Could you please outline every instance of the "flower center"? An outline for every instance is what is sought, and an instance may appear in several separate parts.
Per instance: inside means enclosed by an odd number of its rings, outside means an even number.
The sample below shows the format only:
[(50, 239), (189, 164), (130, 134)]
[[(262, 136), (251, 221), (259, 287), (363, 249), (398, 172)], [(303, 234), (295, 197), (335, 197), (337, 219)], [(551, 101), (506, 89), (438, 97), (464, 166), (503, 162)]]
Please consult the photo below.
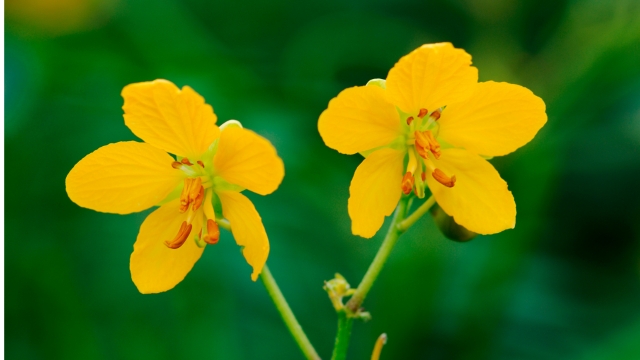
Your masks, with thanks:
[[(174, 239), (170, 241), (165, 241), (165, 245), (172, 249), (177, 249), (181, 247), (190, 235), (193, 225), (193, 220), (199, 216), (204, 219), (203, 223), (206, 224), (206, 234), (202, 238), (202, 229), (195, 229), (199, 232), (195, 239), (196, 242), (201, 248), (207, 244), (214, 244), (218, 242), (220, 232), (216, 223), (211, 203), (213, 193), (211, 175), (211, 171), (207, 171), (203, 162), (198, 159), (195, 166), (188, 158), (184, 158), (179, 161), (174, 161), (171, 166), (175, 169), (183, 171), (187, 176), (184, 180), (184, 185), (179, 200), (179, 213), (187, 213), (186, 220), (182, 222)], [(210, 211), (205, 211), (202, 205), (210, 208)]]
[(401, 186), (403, 192), (406, 196), (413, 190), (418, 197), (423, 198), (426, 178), (426, 173), (429, 172), (436, 181), (445, 186), (450, 188), (454, 186), (456, 181), (455, 176), (448, 177), (444, 171), (436, 167), (437, 162), (441, 155), (441, 147), (437, 139), (437, 134), (439, 127), (437, 123), (441, 115), (442, 108), (429, 113), (427, 109), (422, 108), (418, 112), (416, 116), (407, 116), (406, 121), (409, 130), (407, 140), (409, 158), (406, 171), (402, 181)]

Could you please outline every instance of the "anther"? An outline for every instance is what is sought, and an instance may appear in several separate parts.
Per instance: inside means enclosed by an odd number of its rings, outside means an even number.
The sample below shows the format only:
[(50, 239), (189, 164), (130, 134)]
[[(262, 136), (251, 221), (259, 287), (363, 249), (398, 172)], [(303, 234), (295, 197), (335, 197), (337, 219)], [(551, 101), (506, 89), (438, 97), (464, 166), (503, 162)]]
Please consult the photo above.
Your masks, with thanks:
[(193, 200), (193, 211), (195, 211), (199, 209), (203, 201), (204, 197), (204, 187), (202, 186), (200, 186), (199, 192)]
[(205, 167), (203, 162), (200, 160), (198, 160), (197, 162), (203, 169)]
[(189, 158), (183, 158), (181, 161), (182, 163), (186, 165), (190, 166), (194, 165), (187, 159)]
[(438, 110), (435, 110), (429, 117), (434, 119), (436, 122), (441, 116), (441, 112), (438, 108)]
[(406, 195), (410, 194), (414, 186), (414, 182), (415, 182), (413, 175), (411, 172), (406, 172), (402, 180), (401, 187), (404, 194)]
[(187, 223), (186, 221), (183, 221), (177, 234), (175, 238), (171, 241), (165, 241), (164, 244), (168, 247), (172, 249), (177, 249), (181, 247), (184, 243), (188, 237), (192, 229), (192, 225)]
[(431, 131), (428, 130), (423, 132), (415, 131), (415, 141), (416, 149), (421, 157), (427, 159), (427, 155), (426, 150), (430, 150), (436, 159), (439, 159), (440, 155), (440, 145), (434, 137)]
[(408, 117), (406, 121), (407, 123), (407, 125), (411, 125), (411, 124), (414, 119), (413, 117)]
[(191, 201), (190, 200), (189, 196), (193, 182), (193, 178), (186, 178), (184, 181), (184, 186), (180, 196), (180, 212), (183, 213), (187, 210)]
[(433, 178), (443, 185), (450, 188), (454, 186), (456, 181), (456, 179), (455, 175), (448, 177), (444, 172), (439, 169), (436, 168), (433, 172), (432, 174)]
[(420, 118), (423, 118), (426, 114), (427, 116), (428, 110), (424, 108), (422, 108), (421, 110), (420, 108), (418, 115), (416, 115)]
[(208, 244), (212, 245), (216, 244), (219, 240), (219, 237), (220, 233), (219, 228), (217, 224), (214, 220), (208, 218), (207, 223), (207, 235), (204, 236), (203, 241), (207, 243)]
[(175, 161), (173, 162), (172, 163), (172, 167), (175, 169), (179, 169), (182, 165), (182, 163)]
[(421, 173), (421, 178), (423, 182), (426, 181), (426, 173), (424, 172)]

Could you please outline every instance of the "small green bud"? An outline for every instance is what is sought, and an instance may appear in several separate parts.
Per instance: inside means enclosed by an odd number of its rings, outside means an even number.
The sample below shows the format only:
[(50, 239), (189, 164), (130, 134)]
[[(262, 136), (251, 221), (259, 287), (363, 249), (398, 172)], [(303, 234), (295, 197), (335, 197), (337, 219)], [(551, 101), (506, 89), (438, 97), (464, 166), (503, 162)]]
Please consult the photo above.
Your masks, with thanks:
[(471, 240), (477, 236), (477, 234), (456, 223), (454, 219), (443, 211), (437, 203), (431, 208), (430, 212), (435, 222), (439, 229), (445, 237), (451, 240), (459, 242), (466, 242)]
[(356, 289), (351, 289), (349, 284), (344, 277), (337, 273), (336, 272), (335, 278), (325, 282), (323, 289), (327, 292), (332, 303), (336, 311), (341, 311), (344, 307), (342, 299), (346, 296), (352, 296)]

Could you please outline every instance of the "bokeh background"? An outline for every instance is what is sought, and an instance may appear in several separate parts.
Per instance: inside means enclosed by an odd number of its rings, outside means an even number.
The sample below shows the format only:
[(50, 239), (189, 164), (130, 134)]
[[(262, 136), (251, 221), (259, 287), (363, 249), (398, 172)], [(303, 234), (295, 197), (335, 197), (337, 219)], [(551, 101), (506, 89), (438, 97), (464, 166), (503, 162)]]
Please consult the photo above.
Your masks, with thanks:
[(492, 160), (512, 190), (518, 206), (517, 228), (492, 236), (479, 237), (466, 244), (444, 239), (428, 215), (400, 240), (365, 304), (374, 317), (369, 323), (356, 323), (349, 353), (350, 359), (368, 359), (376, 337), (384, 331), (390, 336), (381, 359), (640, 359), (640, 3), (635, 0), (434, 0), (318, 1), (274, 0), (267, 2), (184, 0), (6, 0), (5, 7), (5, 355), (7, 359), (298, 359), (302, 357), (261, 284), (250, 280), (250, 270), (229, 233), (223, 232), (220, 244), (209, 248), (184, 281), (169, 293), (142, 296), (130, 280), (128, 262), (137, 231), (147, 212), (125, 216), (98, 213), (77, 207), (65, 195), (64, 176), (84, 155), (107, 143), (136, 139), (123, 123), (120, 92), (126, 84), (162, 78), (193, 87), (212, 105), (220, 120), (237, 119), (272, 141), (284, 160), (287, 174), (279, 190), (269, 197), (251, 196), (261, 214), (271, 240), (270, 268), (312, 342), (323, 357), (330, 358), (337, 320), (321, 284), (338, 271), (356, 286), (379, 246), (381, 235), (369, 241), (352, 235), (346, 208), (350, 178), (362, 158), (342, 155), (324, 146), (316, 127), (318, 116), (339, 90), (385, 76), (397, 59), (423, 43), (449, 41), (471, 53), (482, 80), (506, 81), (527, 86), (546, 101), (549, 121), (532, 143), (512, 154)]

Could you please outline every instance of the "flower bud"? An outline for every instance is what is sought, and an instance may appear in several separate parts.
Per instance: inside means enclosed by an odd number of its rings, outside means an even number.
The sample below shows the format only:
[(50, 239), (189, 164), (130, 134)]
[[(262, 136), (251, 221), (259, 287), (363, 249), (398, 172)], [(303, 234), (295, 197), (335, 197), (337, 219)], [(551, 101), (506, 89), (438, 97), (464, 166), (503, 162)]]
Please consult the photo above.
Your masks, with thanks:
[(451, 240), (459, 242), (466, 242), (471, 240), (478, 235), (455, 222), (454, 218), (445, 213), (439, 205), (435, 204), (431, 209), (430, 212), (437, 226), (445, 237)]

